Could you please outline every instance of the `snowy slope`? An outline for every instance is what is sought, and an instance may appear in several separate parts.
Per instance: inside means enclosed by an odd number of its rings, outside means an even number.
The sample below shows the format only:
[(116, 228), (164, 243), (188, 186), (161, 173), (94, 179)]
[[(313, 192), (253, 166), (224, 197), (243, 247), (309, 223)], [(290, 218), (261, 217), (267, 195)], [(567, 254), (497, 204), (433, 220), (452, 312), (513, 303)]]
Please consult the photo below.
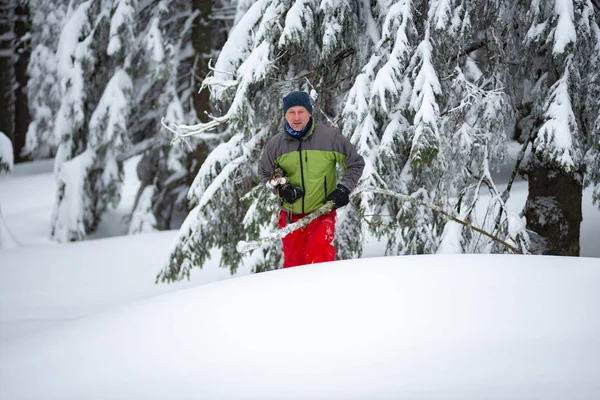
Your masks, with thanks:
[[(27, 334), (74, 319), (103, 311), (145, 298), (195, 285), (230, 278), (229, 270), (218, 268), (218, 257), (214, 257), (203, 269), (192, 275), (191, 280), (169, 285), (155, 283), (156, 276), (168, 258), (170, 246), (176, 235), (175, 231), (80, 242), (53, 246), (24, 247), (0, 252), (0, 342)], [(242, 267), (238, 271), (238, 276), (248, 274), (249, 270)]]
[(0, 399), (76, 398), (95, 399), (337, 399), (405, 398), (410, 399), (596, 399), (600, 389), (600, 312), (600, 259), (493, 255), (440, 255), (367, 259), (323, 264), (236, 278), (171, 293), (60, 326), (20, 340), (4, 342), (0, 348)]

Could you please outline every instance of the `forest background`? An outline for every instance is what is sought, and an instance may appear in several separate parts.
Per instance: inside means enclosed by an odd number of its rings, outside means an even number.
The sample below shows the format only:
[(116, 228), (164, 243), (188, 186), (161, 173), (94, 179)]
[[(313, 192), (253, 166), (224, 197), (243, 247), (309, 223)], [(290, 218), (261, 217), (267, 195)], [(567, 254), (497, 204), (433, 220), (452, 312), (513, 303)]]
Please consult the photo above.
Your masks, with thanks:
[[(243, 256), (236, 251), (237, 241), (255, 239), (273, 230), (276, 202), (259, 183), (255, 162), (265, 141), (282, 127), (281, 97), (291, 90), (309, 90), (315, 101), (315, 118), (338, 127), (367, 159), (367, 170), (349, 208), (340, 215), (336, 240), (340, 258), (360, 257), (369, 234), (385, 242), (388, 254), (431, 254), (450, 247), (462, 252), (513, 252), (506, 247), (448, 219), (430, 207), (409, 204), (393, 194), (404, 194), (485, 230), (523, 253), (580, 255), (581, 202), (586, 187), (597, 205), (600, 197), (600, 54), (599, 3), (595, 0), (399, 0), (258, 0), (226, 1), (128, 0), (0, 1), (0, 6), (0, 129), (10, 140), (13, 154), (1, 153), (8, 172), (13, 162), (53, 159), (57, 193), (49, 234), (57, 242), (82, 241), (96, 230), (108, 208), (118, 205), (121, 196), (124, 162), (136, 158), (139, 186), (128, 222), (128, 234), (180, 228), (169, 262), (158, 277), (164, 281), (180, 280), (205, 263), (211, 251), (218, 248), (222, 265), (235, 271)], [(522, 149), (514, 163), (514, 173), (505, 191), (498, 190), (492, 173), (507, 161), (507, 147), (516, 142)], [(512, 183), (517, 174), (528, 181), (528, 197), (519, 216), (506, 209)], [(255, 272), (279, 267), (281, 255), (275, 242), (247, 261)], [(474, 212), (485, 192), (486, 212), (483, 218)], [(2, 235), (0, 245), (9, 243)]]

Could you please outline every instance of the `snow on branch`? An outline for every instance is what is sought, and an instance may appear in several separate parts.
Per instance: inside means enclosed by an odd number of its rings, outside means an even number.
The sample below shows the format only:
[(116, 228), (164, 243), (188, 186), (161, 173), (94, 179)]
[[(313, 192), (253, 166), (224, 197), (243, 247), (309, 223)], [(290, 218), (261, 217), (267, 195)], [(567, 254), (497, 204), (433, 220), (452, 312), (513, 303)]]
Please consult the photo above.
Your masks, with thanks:
[(212, 86), (213, 96), (218, 100), (224, 100), (225, 91), (229, 86), (220, 89), (216, 90), (221, 82), (229, 82), (235, 76), (239, 67), (252, 51), (254, 44), (254, 31), (261, 20), (263, 16), (266, 0), (257, 0), (250, 8), (232, 30), (227, 41), (221, 51), (214, 69), (212, 78), (206, 80), (207, 86)]
[(101, 146), (108, 145), (118, 149), (123, 150), (129, 146), (129, 140), (127, 136), (127, 126), (130, 109), (129, 106), (129, 98), (133, 87), (133, 83), (129, 75), (122, 69), (118, 69), (108, 83), (96, 108), (90, 117), (89, 126), (89, 146), (96, 150)]
[(135, 9), (131, 0), (119, 0), (117, 6), (112, 15), (110, 25), (110, 37), (107, 49), (107, 53), (110, 57), (116, 54), (122, 49), (122, 41), (120, 37), (119, 38), (121, 31), (125, 31), (128, 36), (127, 42), (133, 42), (135, 34), (133, 30), (135, 15)]
[(431, 4), (429, 11), (428, 19), (432, 22), (435, 29), (438, 30), (444, 30), (447, 26), (449, 21), (452, 14), (451, 4), (451, 0), (434, 0)]
[(408, 202), (419, 206), (428, 208), (443, 215), (450, 220), (486, 236), (496, 242), (502, 245), (516, 254), (522, 254), (522, 251), (494, 235), (478, 227), (474, 226), (470, 223), (446, 211), (440, 207), (434, 204), (424, 202), (414, 197), (399, 193), (390, 190), (367, 187), (357, 188), (357, 190), (352, 194), (357, 194), (363, 191), (367, 191), (388, 196), (393, 197), (403, 202)]
[(432, 63), (432, 47), (429, 35), (429, 28), (427, 28), (424, 40), (419, 44), (411, 61), (413, 67), (413, 71), (416, 71), (410, 104), (411, 109), (416, 112), (413, 124), (415, 128), (410, 157), (412, 166), (423, 164), (430, 164), (437, 155), (439, 151), (440, 136), (437, 123), (439, 115), (439, 107), (435, 96), (441, 94), (441, 87), (434, 67)]
[(569, 91), (570, 71), (572, 67), (573, 56), (569, 55), (565, 61), (565, 67), (564, 72), (560, 79), (551, 87), (549, 96), (544, 105), (543, 122), (533, 143), (533, 147), (536, 153), (543, 159), (557, 163), (566, 171), (571, 171), (578, 168), (580, 157), (578, 150), (574, 144), (573, 139), (578, 133), (578, 127), (573, 111)]
[(309, 39), (309, 36), (313, 30), (314, 22), (314, 14), (315, 0), (297, 0), (289, 10), (286, 16), (284, 28), (279, 41), (279, 47), (283, 48), (293, 43), (300, 43)]
[(342, 32), (345, 27), (346, 20), (352, 13), (352, 7), (347, 0), (321, 0), (319, 8), (323, 14), (324, 18), (322, 25), (325, 29), (322, 39), (323, 46), (322, 49), (322, 58), (327, 59), (333, 54), (335, 49), (339, 46), (342, 38)]
[(0, 174), (12, 172), (14, 160), (13, 157), (13, 148), (12, 143), (8, 137), (4, 133), (0, 131)]
[[(522, 251), (494, 235), (446, 211), (437, 205), (421, 201), (417, 198), (389, 190), (370, 187), (359, 187), (351, 195), (356, 196), (365, 192), (369, 192), (393, 197), (403, 202), (408, 202), (419, 206), (428, 208), (443, 215), (451, 221), (466, 227), (483, 235), (502, 245), (516, 254), (523, 254)], [(239, 253), (244, 253), (261, 248), (273, 244), (294, 231), (305, 227), (312, 221), (318, 217), (331, 211), (333, 203), (329, 202), (324, 205), (316, 211), (294, 223), (287, 226), (257, 240), (248, 242), (244, 241), (239, 241), (236, 247)]]
[(577, 37), (574, 24), (573, 1), (571, 0), (555, 0), (555, 12), (557, 16), (557, 21), (556, 26), (553, 31), (554, 42), (553, 51), (554, 54), (561, 54), (565, 52), (566, 47), (570, 44), (575, 44)]
[[(387, 61), (377, 73), (375, 80), (373, 84), (372, 96), (378, 96), (379, 100), (384, 112), (387, 113), (395, 106), (402, 108), (406, 105), (402, 104), (408, 99), (399, 99), (402, 92), (407, 86), (403, 77), (404, 71), (408, 63), (410, 57), (409, 28), (412, 23), (411, 0), (403, 0), (395, 4), (390, 8), (383, 26), (382, 33), (382, 38), (378, 46), (382, 50), (386, 47), (386, 43), (393, 40), (393, 45), (387, 57)], [(389, 92), (389, 98), (385, 95)]]

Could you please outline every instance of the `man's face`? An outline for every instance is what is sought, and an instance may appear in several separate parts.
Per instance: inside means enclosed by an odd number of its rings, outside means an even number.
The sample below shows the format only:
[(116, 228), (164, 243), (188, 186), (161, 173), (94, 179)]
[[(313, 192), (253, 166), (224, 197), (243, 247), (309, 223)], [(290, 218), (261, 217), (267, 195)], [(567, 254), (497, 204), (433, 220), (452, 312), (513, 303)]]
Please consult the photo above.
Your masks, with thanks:
[(285, 115), (286, 120), (292, 129), (296, 131), (300, 131), (305, 128), (308, 123), (310, 119), (311, 115), (308, 111), (304, 106), (293, 106), (288, 109)]

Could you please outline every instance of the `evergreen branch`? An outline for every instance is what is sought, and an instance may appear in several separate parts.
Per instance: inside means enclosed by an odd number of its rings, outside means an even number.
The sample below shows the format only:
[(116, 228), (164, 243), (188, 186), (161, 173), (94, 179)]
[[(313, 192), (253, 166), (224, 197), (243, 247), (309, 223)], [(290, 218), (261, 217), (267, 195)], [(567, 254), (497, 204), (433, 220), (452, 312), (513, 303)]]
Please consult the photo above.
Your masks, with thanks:
[(426, 207), (442, 214), (449, 219), (488, 237), (496, 242), (501, 244), (512, 251), (517, 254), (522, 254), (522, 252), (518, 249), (494, 235), (480, 228), (474, 226), (468, 222), (458, 218), (439, 207), (433, 204), (423, 202), (413, 197), (384, 189), (372, 188), (361, 188), (356, 191), (357, 194), (362, 191), (366, 191), (391, 196), (401, 201), (408, 202), (425, 207)]
[[(330, 201), (314, 212), (296, 222), (289, 225), (255, 241), (245, 242), (247, 241), (239, 241), (236, 248), (239, 253), (244, 253), (271, 245), (294, 231), (305, 227), (311, 222), (320, 216), (331, 211), (334, 203)], [(354, 195), (364, 191), (391, 196), (402, 201), (411, 203), (431, 209), (443, 215), (449, 219), (479, 233), (488, 237), (494, 241), (501, 244), (510, 250), (517, 254), (523, 254), (520, 250), (494, 235), (463, 220), (442, 209), (441, 207), (430, 203), (423, 202), (413, 197), (384, 189), (372, 188), (363, 188), (355, 190)]]
[(125, 153), (118, 155), (116, 158), (117, 161), (122, 162), (131, 158), (135, 156), (143, 153), (156, 147), (161, 145), (164, 142), (158, 137), (151, 137), (135, 144)]
[(221, 134), (217, 133), (205, 133), (229, 121), (229, 115), (224, 116), (219, 118), (211, 116), (212, 120), (206, 123), (200, 123), (195, 125), (173, 124), (173, 128), (165, 123), (164, 118), (161, 119), (161, 124), (168, 130), (173, 133), (175, 137), (171, 140), (171, 145), (173, 145), (178, 141), (183, 141), (188, 147), (191, 153), (193, 150), (186, 138), (193, 136), (201, 140), (212, 140), (222, 138)]
[(307, 226), (311, 222), (320, 216), (328, 213), (332, 211), (334, 205), (333, 201), (329, 201), (318, 209), (307, 216), (289, 225), (255, 241), (245, 242), (247, 241), (238, 241), (236, 248), (239, 253), (245, 253), (249, 251), (265, 247), (273, 244), (295, 230), (303, 228)]

